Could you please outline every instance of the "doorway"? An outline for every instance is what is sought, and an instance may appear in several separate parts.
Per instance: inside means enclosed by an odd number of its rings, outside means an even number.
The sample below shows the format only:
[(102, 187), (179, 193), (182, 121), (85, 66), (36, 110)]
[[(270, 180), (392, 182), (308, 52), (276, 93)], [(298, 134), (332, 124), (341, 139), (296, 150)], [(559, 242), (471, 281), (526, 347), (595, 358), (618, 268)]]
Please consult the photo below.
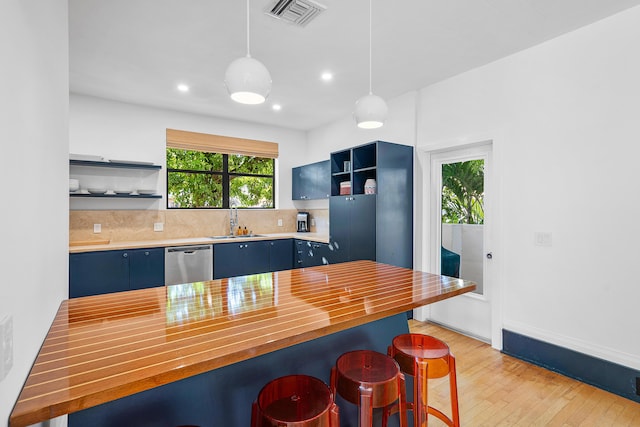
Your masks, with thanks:
[(430, 153), (430, 198), (429, 223), (431, 238), (431, 264), (433, 272), (475, 282), (478, 286), (474, 292), (428, 306), (427, 315), (429, 320), (490, 343), (492, 342), (492, 299), (494, 295), (492, 265), (491, 239), (492, 235), (491, 199), (493, 195), (491, 178), (492, 144), (488, 142), (464, 148), (458, 148)]

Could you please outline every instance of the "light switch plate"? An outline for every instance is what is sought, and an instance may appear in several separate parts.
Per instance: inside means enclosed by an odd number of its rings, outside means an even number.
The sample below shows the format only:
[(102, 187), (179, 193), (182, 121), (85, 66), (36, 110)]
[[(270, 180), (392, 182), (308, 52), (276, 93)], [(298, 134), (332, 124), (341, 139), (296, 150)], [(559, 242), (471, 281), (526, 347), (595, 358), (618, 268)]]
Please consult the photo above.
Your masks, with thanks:
[(97, 233), (101, 233), (101, 224), (94, 224), (93, 227), (93, 232), (97, 234)]
[(278, 219), (277, 222), (277, 226), (282, 227), (283, 225), (283, 221), (282, 219)]
[(537, 246), (551, 247), (552, 245), (552, 233), (550, 232), (535, 232), (534, 235), (534, 244)]

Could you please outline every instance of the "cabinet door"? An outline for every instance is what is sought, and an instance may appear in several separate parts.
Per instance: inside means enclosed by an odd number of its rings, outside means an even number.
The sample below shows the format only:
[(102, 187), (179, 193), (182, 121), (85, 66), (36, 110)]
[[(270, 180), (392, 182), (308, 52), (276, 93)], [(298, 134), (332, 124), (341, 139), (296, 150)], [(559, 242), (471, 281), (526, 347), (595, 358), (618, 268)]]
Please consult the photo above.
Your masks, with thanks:
[(330, 161), (326, 161), (318, 162), (298, 167), (292, 169), (292, 200), (326, 199), (330, 193)]
[(269, 247), (266, 241), (243, 242), (218, 244), (214, 245), (214, 279), (269, 272)]
[(330, 162), (328, 161), (319, 162), (308, 165), (307, 168), (309, 169), (308, 174), (308, 193), (310, 199), (326, 199), (330, 193)]
[(310, 266), (316, 266), (325, 265), (330, 263), (329, 257), (329, 253), (328, 244), (316, 242), (311, 242), (311, 250), (307, 252), (308, 258), (308, 262)]
[(302, 179), (303, 167), (298, 167), (292, 168), (292, 200), (301, 200), (303, 195), (303, 186)]
[[(376, 195), (357, 195), (352, 197), (351, 203), (349, 205), (349, 221), (350, 227), (349, 234), (350, 238), (349, 247), (349, 260), (376, 260)], [(392, 228), (394, 227), (394, 223), (390, 223), (385, 226)]]
[(269, 260), (270, 262), (269, 271), (273, 271), (288, 270), (293, 268), (293, 239), (286, 239), (284, 240), (276, 240), (268, 242), (269, 246)]
[(244, 243), (225, 243), (214, 245), (214, 279), (237, 276), (242, 275), (243, 267), (242, 251)]
[(349, 254), (350, 238), (350, 215), (351, 201), (352, 196), (335, 196), (330, 198), (330, 228), (331, 240), (335, 249), (335, 262), (345, 262), (350, 260)]
[(321, 260), (321, 265), (332, 264), (338, 262), (335, 255), (335, 249), (333, 244), (320, 243), (317, 249), (318, 255)]
[(164, 266), (164, 248), (150, 248), (148, 249), (138, 249), (129, 251), (130, 258), (129, 285), (130, 289), (141, 289), (159, 286), (164, 286), (164, 277), (165, 273)]
[(241, 249), (241, 256), (244, 260), (242, 275), (262, 273), (270, 271), (270, 261), (269, 250), (270, 246), (268, 241), (254, 241), (250, 242), (246, 242)]
[(129, 289), (129, 253), (126, 251), (101, 251), (99, 252), (75, 253), (69, 255), (69, 294), (70, 298), (102, 294), (114, 292), (125, 291)]

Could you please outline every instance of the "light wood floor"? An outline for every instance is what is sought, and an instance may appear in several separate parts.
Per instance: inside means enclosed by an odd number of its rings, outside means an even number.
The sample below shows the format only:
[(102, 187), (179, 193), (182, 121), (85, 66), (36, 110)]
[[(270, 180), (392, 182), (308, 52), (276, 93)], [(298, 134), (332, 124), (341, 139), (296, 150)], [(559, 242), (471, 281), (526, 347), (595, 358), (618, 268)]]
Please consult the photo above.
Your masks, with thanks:
[[(410, 331), (434, 336), (446, 342), (456, 358), (458, 382), (460, 419), (462, 427), (537, 426), (592, 426), (596, 427), (613, 426), (640, 426), (640, 404), (594, 387), (500, 353), (487, 344), (433, 324), (409, 320)], [(429, 381), (429, 404), (450, 414), (448, 378)], [(434, 417), (429, 417), (429, 427), (438, 427), (446, 425)]]

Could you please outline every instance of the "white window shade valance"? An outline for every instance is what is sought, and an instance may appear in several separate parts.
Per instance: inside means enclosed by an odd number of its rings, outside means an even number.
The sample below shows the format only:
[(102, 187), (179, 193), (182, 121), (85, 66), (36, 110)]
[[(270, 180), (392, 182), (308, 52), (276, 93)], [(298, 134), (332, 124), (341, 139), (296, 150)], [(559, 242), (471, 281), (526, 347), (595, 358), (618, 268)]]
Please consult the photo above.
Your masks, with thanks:
[(167, 148), (171, 148), (227, 154), (239, 154), (249, 156), (272, 158), (277, 158), (279, 151), (278, 143), (216, 135), (171, 129), (166, 129), (166, 144)]

